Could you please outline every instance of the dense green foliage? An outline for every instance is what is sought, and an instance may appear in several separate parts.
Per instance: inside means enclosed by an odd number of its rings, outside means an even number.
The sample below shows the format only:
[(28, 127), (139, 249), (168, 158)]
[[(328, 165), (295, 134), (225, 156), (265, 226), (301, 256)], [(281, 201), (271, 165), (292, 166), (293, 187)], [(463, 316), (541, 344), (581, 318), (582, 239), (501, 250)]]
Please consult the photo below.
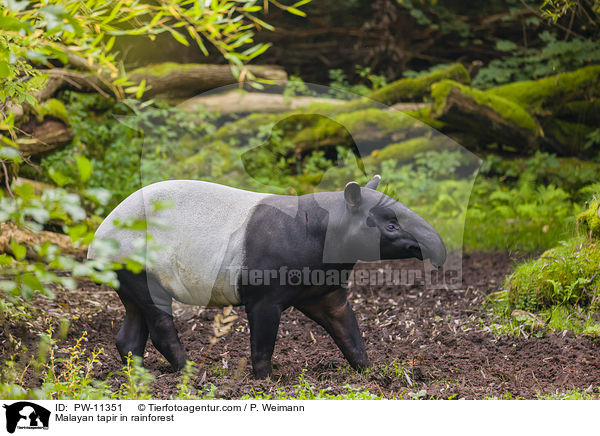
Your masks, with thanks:
[(520, 48), (510, 41), (498, 41), (497, 48), (507, 54), (503, 57), (492, 61), (478, 72), (472, 83), (475, 88), (489, 88), (493, 86), (514, 82), (541, 78), (556, 74), (558, 72), (567, 72), (600, 61), (600, 45), (597, 41), (574, 38), (567, 41), (558, 39), (555, 34), (546, 31), (539, 36), (545, 45), (540, 48)]
[(560, 243), (537, 258), (519, 264), (506, 279), (502, 291), (492, 295), (490, 299), (494, 308), (504, 319), (499, 331), (503, 333), (522, 333), (526, 331), (530, 334), (541, 334), (545, 331), (570, 331), (596, 336), (600, 334), (600, 325), (597, 317), (600, 294), (600, 280), (597, 275), (600, 264), (600, 252), (598, 235), (594, 230), (598, 224), (598, 213), (600, 202), (595, 199), (586, 210), (577, 216), (578, 234)]
[[(104, 71), (119, 87), (127, 84), (122, 65), (119, 64), (121, 53), (113, 49), (117, 37), (128, 36), (141, 36), (154, 40), (158, 34), (168, 33), (178, 42), (187, 46), (191, 39), (203, 53), (208, 54), (207, 46), (212, 45), (233, 65), (238, 75), (244, 63), (263, 53), (270, 45), (253, 43), (254, 30), (262, 27), (273, 28), (256, 16), (271, 3), (248, 0), (241, 2), (214, 2), (202, 3), (180, 0), (167, 3), (142, 2), (130, 0), (111, 2), (93, 0), (85, 2), (60, 0), (32, 4), (28, 1), (3, 1), (0, 5), (2, 34), (0, 38), (0, 78), (2, 85), (0, 92), (0, 101), (4, 102), (7, 98), (35, 103), (34, 93), (45, 85), (44, 72), (38, 68), (56, 61), (62, 64), (72, 64), (75, 56), (91, 70)], [(275, 1), (275, 6), (297, 15), (305, 15), (298, 7), (309, 2), (300, 1), (288, 7)], [(134, 95), (143, 93), (143, 85), (141, 90), (137, 87), (126, 87), (124, 91)], [(36, 80), (21, 80), (28, 76)]]

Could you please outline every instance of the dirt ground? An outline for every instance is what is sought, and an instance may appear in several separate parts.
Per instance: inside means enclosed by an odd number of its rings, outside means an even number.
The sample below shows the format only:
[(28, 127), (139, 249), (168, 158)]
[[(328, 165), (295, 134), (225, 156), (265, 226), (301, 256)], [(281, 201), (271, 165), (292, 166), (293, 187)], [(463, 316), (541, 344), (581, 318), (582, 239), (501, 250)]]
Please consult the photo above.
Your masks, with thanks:
[[(277, 389), (292, 394), (302, 372), (308, 383), (331, 394), (348, 393), (348, 386), (388, 397), (454, 398), (479, 399), (505, 396), (535, 398), (540, 394), (561, 393), (571, 389), (597, 389), (600, 385), (600, 352), (597, 339), (569, 334), (547, 334), (541, 338), (505, 336), (500, 338), (489, 331), (489, 316), (481, 305), (488, 294), (499, 289), (504, 276), (515, 263), (507, 253), (473, 253), (463, 257), (463, 287), (458, 290), (427, 290), (420, 286), (352, 289), (351, 298), (373, 367), (368, 374), (359, 374), (350, 369), (340, 352), (323, 329), (294, 309), (284, 312), (273, 358), (274, 380), (254, 381), (251, 374), (248, 325), (242, 307), (233, 308), (238, 317), (231, 330), (207, 353), (214, 316), (220, 309), (175, 305), (176, 324), (189, 358), (198, 363), (207, 356), (200, 375), (195, 381), (195, 387), (202, 389), (214, 383), (217, 397), (234, 398), (261, 392), (272, 395)], [(94, 375), (102, 380), (123, 367), (113, 344), (124, 314), (120, 301), (112, 290), (92, 284), (85, 284), (76, 292), (60, 292), (55, 300), (36, 298), (37, 314), (29, 321), (10, 326), (10, 332), (30, 350), (17, 356), (22, 365), (36, 348), (40, 328), (65, 316), (72, 322), (67, 338), (58, 348), (69, 347), (85, 330), (88, 336), (84, 344), (88, 354), (95, 347), (105, 348)], [(175, 395), (181, 375), (168, 372), (168, 364), (149, 343), (146, 352), (145, 365), (156, 378), (152, 387), (155, 397), (168, 398)], [(7, 359), (7, 336), (4, 330), (0, 335), (2, 346), (0, 358)], [(29, 371), (24, 378), (26, 386), (33, 387), (39, 382)], [(112, 384), (119, 384), (119, 377), (111, 376)]]

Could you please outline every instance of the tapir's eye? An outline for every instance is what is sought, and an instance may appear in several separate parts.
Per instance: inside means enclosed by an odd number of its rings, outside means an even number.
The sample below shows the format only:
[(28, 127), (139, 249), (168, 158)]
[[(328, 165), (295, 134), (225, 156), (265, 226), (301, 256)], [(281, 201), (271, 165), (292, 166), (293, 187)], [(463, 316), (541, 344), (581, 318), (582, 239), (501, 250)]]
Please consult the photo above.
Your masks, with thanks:
[(388, 230), (392, 231), (397, 229), (398, 227), (397, 225), (393, 223), (389, 223), (387, 226), (387, 230)]

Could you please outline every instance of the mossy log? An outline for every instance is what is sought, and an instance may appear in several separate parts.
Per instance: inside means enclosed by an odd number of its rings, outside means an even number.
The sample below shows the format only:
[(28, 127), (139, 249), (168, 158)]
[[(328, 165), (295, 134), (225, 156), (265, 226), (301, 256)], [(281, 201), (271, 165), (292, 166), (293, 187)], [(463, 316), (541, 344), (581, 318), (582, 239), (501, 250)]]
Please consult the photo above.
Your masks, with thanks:
[(382, 149), (375, 150), (371, 153), (370, 158), (374, 163), (379, 164), (385, 161), (389, 161), (397, 163), (403, 163), (412, 160), (416, 154), (429, 151), (448, 150), (460, 147), (458, 144), (448, 140), (446, 136), (442, 135), (437, 135), (432, 137), (428, 135), (418, 137), (409, 139), (405, 141), (388, 145)]
[(537, 80), (523, 81), (513, 83), (489, 89), (486, 93), (510, 100), (527, 109), (533, 115), (552, 115), (563, 109), (566, 103), (577, 100), (594, 101), (600, 94), (600, 64), (579, 69), (572, 72), (564, 73)]
[(392, 106), (399, 110), (413, 111), (421, 108), (413, 106), (407, 106), (406, 103), (413, 102), (422, 102), (424, 98), (429, 96), (431, 91), (431, 86), (437, 82), (447, 79), (453, 80), (459, 83), (470, 84), (470, 77), (465, 67), (461, 64), (452, 64), (452, 65), (419, 77), (401, 79), (393, 82), (375, 91), (371, 92), (368, 96), (349, 101), (346, 103), (335, 108), (333, 112), (338, 113), (346, 113), (371, 108), (380, 108), (384, 105)]
[(468, 133), (478, 139), (481, 145), (496, 143), (504, 145), (513, 149), (521, 154), (529, 154), (535, 150), (539, 129), (536, 120), (524, 109), (516, 103), (496, 95), (492, 95), (482, 91), (470, 88), (454, 81), (446, 80), (433, 85), (432, 95), (434, 103), (431, 113), (432, 117), (443, 122), (447, 131), (456, 131)]
[(392, 105), (399, 102), (416, 101), (420, 101), (431, 93), (431, 86), (435, 83), (447, 79), (453, 80), (459, 83), (470, 84), (470, 77), (465, 67), (461, 63), (456, 63), (444, 68), (419, 77), (402, 79), (393, 82), (371, 93), (368, 98), (387, 105)]
[[(138, 84), (145, 80), (147, 90), (143, 93), (146, 98), (157, 97), (174, 99), (194, 96), (201, 92), (232, 84), (238, 83), (238, 79), (233, 76), (230, 65), (193, 64), (161, 63), (133, 70), (130, 74), (129, 79), (133, 83)], [(258, 78), (277, 80), (287, 80), (287, 73), (281, 68), (276, 66), (260, 65), (249, 65), (244, 68)]]
[[(183, 98), (194, 96), (200, 92), (239, 82), (233, 75), (229, 65), (194, 64), (183, 64), (168, 62), (139, 68), (130, 72), (128, 79), (135, 87), (145, 80), (145, 88), (144, 97)], [(40, 100), (45, 100), (56, 94), (59, 90), (68, 89), (83, 92), (96, 92), (106, 97), (123, 97), (121, 90), (113, 84), (111, 78), (92, 71), (83, 72), (63, 69), (51, 69), (43, 72), (48, 76), (47, 86), (36, 96)], [(287, 75), (284, 70), (277, 66), (257, 65), (246, 66), (248, 71), (258, 78), (277, 80), (287, 80)]]

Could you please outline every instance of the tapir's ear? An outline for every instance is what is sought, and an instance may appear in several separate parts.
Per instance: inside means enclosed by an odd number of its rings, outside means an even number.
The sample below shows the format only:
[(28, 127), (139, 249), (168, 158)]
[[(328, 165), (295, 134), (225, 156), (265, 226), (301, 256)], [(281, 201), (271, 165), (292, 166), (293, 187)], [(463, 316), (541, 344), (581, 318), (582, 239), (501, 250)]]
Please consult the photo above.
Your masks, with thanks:
[(381, 179), (381, 177), (380, 175), (376, 175), (366, 184), (366, 188), (376, 190)]
[(353, 181), (348, 183), (345, 187), (344, 192), (344, 197), (347, 204), (351, 207), (356, 207), (360, 205), (361, 201), (361, 190), (360, 186), (357, 182)]

